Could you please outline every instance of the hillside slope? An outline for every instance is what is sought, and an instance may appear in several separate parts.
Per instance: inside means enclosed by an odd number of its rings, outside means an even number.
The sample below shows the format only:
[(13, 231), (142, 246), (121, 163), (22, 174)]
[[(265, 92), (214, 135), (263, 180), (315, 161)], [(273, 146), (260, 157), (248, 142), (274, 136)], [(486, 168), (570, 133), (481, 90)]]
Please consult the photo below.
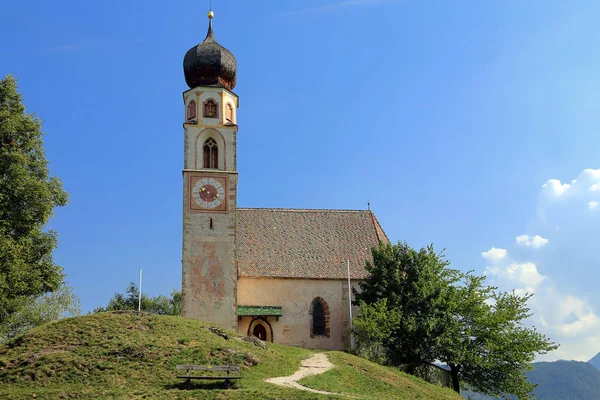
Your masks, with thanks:
[[(0, 345), (0, 398), (57, 398), (153, 398), (176, 399), (190, 398), (211, 399), (322, 399), (331, 397), (277, 386), (264, 382), (265, 378), (290, 375), (299, 368), (301, 360), (314, 354), (312, 350), (270, 344), (267, 351), (241, 340), (237, 334), (229, 332), (229, 341), (208, 330), (205, 324), (193, 319), (131, 313), (105, 313), (67, 319), (39, 327), (5, 345)], [(333, 391), (362, 398), (451, 399), (461, 398), (449, 389), (440, 388), (396, 371), (343, 353), (330, 352), (330, 359), (337, 366), (332, 371), (310, 380), (306, 385), (316, 389)], [(233, 389), (225, 389), (220, 381), (193, 384), (189, 391), (176, 376), (175, 365), (184, 363), (220, 365), (233, 363), (242, 366), (242, 378)], [(341, 386), (333, 381), (345, 382)]]

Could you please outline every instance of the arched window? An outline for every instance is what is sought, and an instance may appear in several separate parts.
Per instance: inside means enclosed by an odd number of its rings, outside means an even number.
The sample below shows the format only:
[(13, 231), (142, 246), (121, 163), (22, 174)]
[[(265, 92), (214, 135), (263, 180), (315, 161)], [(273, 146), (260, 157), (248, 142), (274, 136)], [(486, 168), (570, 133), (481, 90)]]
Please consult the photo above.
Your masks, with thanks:
[(218, 109), (217, 104), (214, 100), (210, 99), (204, 103), (204, 115), (202, 115), (206, 118), (218, 118)]
[(216, 142), (213, 138), (209, 138), (204, 142), (203, 149), (203, 168), (212, 169), (218, 169), (218, 147)]
[(233, 122), (233, 109), (232, 105), (228, 103), (227, 105), (226, 112), (226, 120), (229, 122)]
[(318, 336), (325, 336), (325, 315), (323, 307), (321, 303), (315, 303), (313, 309), (313, 335)]
[(323, 337), (330, 338), (329, 313), (329, 308), (325, 300), (320, 297), (316, 297), (313, 301), (311, 305), (310, 311), (311, 317), (311, 329), (310, 336), (311, 338), (318, 337)]
[(187, 112), (187, 121), (191, 121), (196, 119), (196, 109), (197, 109), (195, 100), (193, 100), (188, 103)]

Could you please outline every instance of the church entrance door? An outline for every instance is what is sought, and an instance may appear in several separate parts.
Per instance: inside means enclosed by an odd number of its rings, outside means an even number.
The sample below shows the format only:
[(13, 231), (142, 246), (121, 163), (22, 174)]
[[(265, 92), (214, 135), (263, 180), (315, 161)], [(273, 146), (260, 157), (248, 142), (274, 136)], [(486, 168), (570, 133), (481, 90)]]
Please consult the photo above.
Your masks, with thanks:
[(261, 324), (256, 324), (253, 330), (253, 335), (257, 337), (259, 339), (264, 341), (265, 340), (266, 340), (267, 335), (266, 328)]

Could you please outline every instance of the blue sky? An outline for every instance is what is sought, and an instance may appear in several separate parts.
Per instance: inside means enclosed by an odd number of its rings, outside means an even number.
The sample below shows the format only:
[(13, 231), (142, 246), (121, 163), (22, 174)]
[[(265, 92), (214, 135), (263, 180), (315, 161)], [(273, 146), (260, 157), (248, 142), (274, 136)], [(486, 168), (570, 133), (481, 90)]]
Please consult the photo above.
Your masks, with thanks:
[[(600, 350), (598, 285), (600, 232), (600, 195), (600, 156), (600, 36), (597, 21), (600, 5), (595, 1), (351, 1), (265, 1), (255, 2), (214, 0), (216, 39), (235, 54), (238, 64), (238, 135), (239, 207), (267, 207), (365, 209), (368, 201), (392, 241), (405, 240), (415, 248), (431, 243), (445, 251), (454, 267), (486, 274), (503, 289), (534, 290), (532, 323), (563, 346), (545, 359), (567, 358), (588, 359)], [(43, 119), (47, 154), (52, 172), (62, 178), (72, 202), (58, 211), (50, 226), (59, 232), (61, 244), (55, 255), (87, 311), (104, 304), (144, 270), (144, 289), (149, 295), (167, 294), (180, 284), (183, 142), (183, 55), (206, 36), (208, 5), (196, 1), (160, 2), (118, 1), (88, 2), (11, 2), (3, 6), (5, 39), (0, 49), (0, 75), (15, 74), (28, 109)]]

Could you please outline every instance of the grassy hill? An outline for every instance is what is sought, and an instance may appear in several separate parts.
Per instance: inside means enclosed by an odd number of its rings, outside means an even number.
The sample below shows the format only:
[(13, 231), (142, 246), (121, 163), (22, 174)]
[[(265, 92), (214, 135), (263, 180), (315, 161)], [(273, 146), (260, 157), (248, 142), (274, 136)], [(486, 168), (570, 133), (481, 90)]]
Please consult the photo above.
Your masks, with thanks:
[[(268, 343), (268, 350), (264, 350), (250, 343), (239, 340), (239, 335), (229, 331), (230, 339), (226, 340), (206, 329), (207, 325), (193, 319), (132, 313), (103, 313), (68, 319), (39, 327), (8, 343), (0, 346), (0, 398), (16, 399), (25, 398), (118, 398), (137, 399), (146, 398), (183, 399), (312, 399), (341, 398), (345, 396), (327, 396), (277, 386), (264, 382), (265, 378), (290, 375), (299, 368), (301, 360), (316, 353), (310, 350)], [(362, 398), (385, 399), (461, 399), (458, 395), (448, 389), (436, 387), (416, 378), (341, 352), (326, 352), (335, 368), (319, 376), (305, 378), (299, 383), (313, 388)], [(193, 384), (189, 391), (176, 376), (175, 365), (185, 363), (218, 365), (234, 363), (242, 366), (242, 379), (231, 389), (225, 389), (219, 381)]]

